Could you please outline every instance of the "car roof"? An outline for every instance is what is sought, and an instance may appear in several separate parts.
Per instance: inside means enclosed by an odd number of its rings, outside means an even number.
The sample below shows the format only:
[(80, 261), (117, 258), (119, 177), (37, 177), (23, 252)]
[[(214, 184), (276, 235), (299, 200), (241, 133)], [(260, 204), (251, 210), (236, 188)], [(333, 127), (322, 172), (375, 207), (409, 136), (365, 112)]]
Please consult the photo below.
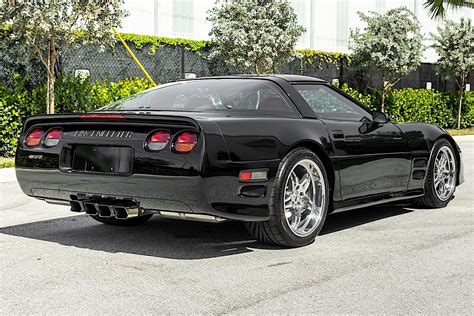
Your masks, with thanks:
[(191, 80), (221, 79), (267, 79), (271, 80), (277, 78), (282, 79), (289, 82), (315, 82), (328, 83), (325, 80), (314, 77), (301, 75), (283, 74), (267, 74), (263, 75), (249, 74), (241, 74), (237, 75), (224, 76), (206, 77), (202, 77)]

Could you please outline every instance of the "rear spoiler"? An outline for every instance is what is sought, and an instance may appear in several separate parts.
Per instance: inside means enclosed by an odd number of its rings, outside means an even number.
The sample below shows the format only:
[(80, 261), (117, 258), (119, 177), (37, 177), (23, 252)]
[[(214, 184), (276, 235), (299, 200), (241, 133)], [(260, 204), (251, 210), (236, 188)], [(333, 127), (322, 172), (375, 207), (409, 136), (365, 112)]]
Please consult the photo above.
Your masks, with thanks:
[(125, 125), (141, 123), (146, 124), (163, 124), (169, 126), (187, 126), (192, 127), (200, 131), (200, 126), (197, 121), (190, 117), (183, 115), (167, 115), (155, 114), (148, 112), (141, 114), (117, 112), (101, 112), (99, 113), (88, 113), (66, 114), (56, 114), (31, 116), (26, 119), (24, 124), (23, 131), (29, 130), (32, 126), (39, 124), (49, 125), (54, 124), (67, 125), (76, 123), (85, 124), (93, 122), (104, 123), (111, 122), (123, 124)]

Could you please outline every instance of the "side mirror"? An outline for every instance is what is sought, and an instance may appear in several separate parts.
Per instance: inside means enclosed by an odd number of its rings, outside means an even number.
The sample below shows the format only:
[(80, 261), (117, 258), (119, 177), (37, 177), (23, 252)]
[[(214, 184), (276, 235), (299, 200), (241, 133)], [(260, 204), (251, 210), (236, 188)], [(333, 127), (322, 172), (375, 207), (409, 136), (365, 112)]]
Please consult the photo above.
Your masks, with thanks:
[(375, 123), (380, 124), (384, 124), (388, 122), (389, 120), (386, 114), (385, 114), (382, 112), (376, 111), (372, 113), (372, 122)]

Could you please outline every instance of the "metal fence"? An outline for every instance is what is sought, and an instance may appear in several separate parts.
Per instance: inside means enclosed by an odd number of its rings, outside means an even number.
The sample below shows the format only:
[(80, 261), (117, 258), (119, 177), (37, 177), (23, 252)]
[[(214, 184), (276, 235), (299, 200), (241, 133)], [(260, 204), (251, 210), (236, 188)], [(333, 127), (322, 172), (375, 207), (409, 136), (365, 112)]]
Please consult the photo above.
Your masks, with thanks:
[[(208, 59), (208, 52), (197, 53), (188, 51), (184, 46), (162, 46), (152, 52), (147, 46), (140, 49), (132, 48), (134, 53), (157, 84), (183, 79), (187, 76), (194, 75), (197, 77), (204, 77), (236, 74), (245, 72), (245, 70), (237, 67), (233, 67), (221, 61)], [(109, 49), (104, 52), (100, 53), (93, 47), (83, 47), (77, 50), (73, 50), (66, 52), (61, 56), (60, 67), (62, 72), (73, 75), (79, 71), (84, 71), (88, 73), (92, 80), (99, 80), (108, 79), (112, 81), (117, 81), (127, 77), (143, 76), (141, 71), (122, 46), (118, 45), (113, 49)]]
[[(156, 51), (151, 51), (150, 47), (139, 48), (131, 47), (140, 61), (157, 83), (164, 83), (186, 78), (186, 74), (192, 74), (198, 77), (220, 76), (246, 73), (245, 69), (229, 65), (222, 60), (209, 59), (209, 52), (205, 51), (197, 53), (189, 51), (183, 46), (164, 46), (156, 48)], [(112, 81), (117, 81), (127, 77), (143, 76), (138, 67), (130, 57), (123, 46), (119, 45), (100, 54), (95, 47), (84, 47), (64, 53), (61, 58), (60, 67), (63, 73), (73, 74), (79, 70), (84, 70), (88, 72), (92, 80), (99, 80), (108, 79)], [(345, 65), (340, 65), (318, 60), (312, 64), (301, 63), (300, 59), (295, 59), (282, 67), (278, 72), (289, 74), (297, 74), (313, 76), (329, 81), (336, 79), (340, 82), (345, 82), (354, 87), (363, 88), (369, 84), (361, 73)], [(454, 81), (447, 81), (436, 72), (436, 65), (423, 63), (419, 69), (405, 77), (397, 84), (397, 88), (409, 87), (414, 88), (425, 88), (430, 81), (432, 88), (443, 91), (456, 89)], [(373, 74), (370, 86), (382, 86), (382, 79), (380, 74)], [(471, 78), (471, 85), (473, 84), (474, 78)]]
[[(209, 59), (209, 51), (193, 52), (182, 46), (161, 46), (153, 50), (148, 45), (138, 49), (132, 45), (132, 50), (156, 83), (164, 83), (185, 78), (187, 73), (199, 77), (219, 76), (246, 73), (245, 69), (231, 66), (221, 60)], [(84, 46), (63, 52), (59, 58), (58, 71), (64, 74), (74, 75), (81, 72), (86, 72), (92, 80), (103, 80), (118, 81), (128, 77), (144, 76), (122, 45), (118, 44), (113, 48), (109, 48), (102, 52), (98, 52), (96, 47), (90, 46)], [(363, 89), (369, 84), (361, 73), (346, 65), (340, 65), (318, 60), (311, 64), (303, 63), (296, 58), (282, 67), (278, 72), (290, 74), (300, 74), (312, 76), (331, 81), (335, 79), (349, 84), (350, 86)], [(454, 81), (448, 81), (437, 74), (436, 66), (432, 64), (422, 64), (418, 70), (405, 77), (397, 84), (397, 88), (409, 87), (414, 88), (425, 88), (430, 81), (432, 88), (443, 91), (456, 89)], [(3, 61), (0, 67), (0, 80), (8, 80), (10, 74), (18, 68), (18, 64), (11, 55), (10, 50), (0, 50), (0, 57)], [(44, 72), (39, 63), (31, 59), (31, 63), (23, 69), (34, 84), (44, 81)], [(370, 86), (382, 86), (382, 81), (380, 74), (373, 74)], [(470, 85), (474, 86), (474, 78), (470, 78)]]

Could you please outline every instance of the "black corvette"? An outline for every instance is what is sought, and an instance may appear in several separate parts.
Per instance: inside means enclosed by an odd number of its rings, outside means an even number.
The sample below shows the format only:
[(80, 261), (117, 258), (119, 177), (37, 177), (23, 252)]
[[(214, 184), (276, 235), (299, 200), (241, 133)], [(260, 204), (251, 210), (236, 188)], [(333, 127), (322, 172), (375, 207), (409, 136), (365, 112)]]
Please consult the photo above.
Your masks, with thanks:
[(112, 104), (92, 113), (37, 116), (26, 119), (16, 156), (16, 174), (23, 192), (28, 195), (51, 203), (70, 204), (72, 211), (83, 212), (106, 224), (131, 225), (145, 223), (154, 213), (171, 218), (218, 222), (226, 220), (243, 220), (257, 240), (290, 247), (301, 246), (312, 242), (321, 229), (328, 213), (411, 198), (418, 205), (436, 208), (445, 206), (452, 199), (456, 186), (463, 182), (461, 152), (454, 140), (441, 128), (428, 124), (391, 122), (383, 113), (370, 111), (355, 100), (321, 80), (305, 76), (273, 75), (205, 78), (165, 84)]

